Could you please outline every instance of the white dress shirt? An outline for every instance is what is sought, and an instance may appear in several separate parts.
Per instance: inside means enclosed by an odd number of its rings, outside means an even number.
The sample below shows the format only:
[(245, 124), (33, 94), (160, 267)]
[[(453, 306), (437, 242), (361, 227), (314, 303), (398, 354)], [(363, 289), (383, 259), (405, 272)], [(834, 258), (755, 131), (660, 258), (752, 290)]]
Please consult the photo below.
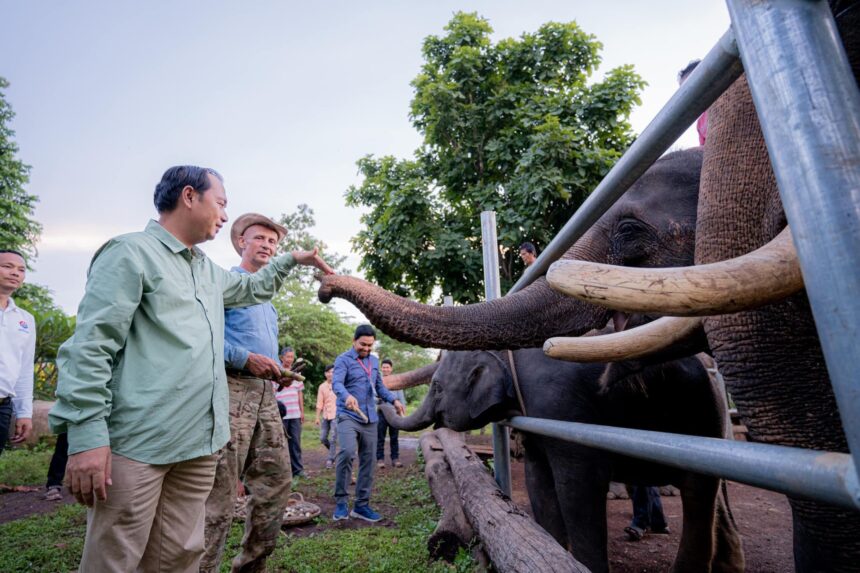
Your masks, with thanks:
[(11, 396), (16, 418), (32, 418), (34, 363), (36, 336), (36, 325), (33, 316), (28, 312), (16, 306), (13, 300), (9, 297), (7, 309), (0, 309), (0, 399)]

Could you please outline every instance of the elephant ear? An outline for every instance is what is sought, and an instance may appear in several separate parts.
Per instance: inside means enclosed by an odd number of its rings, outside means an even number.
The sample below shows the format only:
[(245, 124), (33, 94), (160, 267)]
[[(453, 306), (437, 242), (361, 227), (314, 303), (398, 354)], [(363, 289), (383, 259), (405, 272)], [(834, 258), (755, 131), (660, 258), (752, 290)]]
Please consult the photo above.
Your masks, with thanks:
[(467, 403), (470, 419), (478, 420), (492, 408), (504, 403), (512, 394), (511, 390), (511, 378), (507, 371), (495, 363), (482, 362), (473, 368), (468, 377), (469, 391), (467, 395)]

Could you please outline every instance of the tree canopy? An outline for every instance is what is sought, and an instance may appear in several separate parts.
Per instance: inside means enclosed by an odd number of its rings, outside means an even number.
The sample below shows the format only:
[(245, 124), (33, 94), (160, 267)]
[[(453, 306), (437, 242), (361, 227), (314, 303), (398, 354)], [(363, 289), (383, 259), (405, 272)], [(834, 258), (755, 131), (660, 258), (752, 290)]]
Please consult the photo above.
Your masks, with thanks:
[(0, 248), (17, 250), (23, 253), (29, 262), (36, 254), (36, 244), (41, 231), (41, 225), (32, 218), (37, 197), (26, 192), (24, 186), (28, 183), (30, 167), (17, 158), (18, 148), (13, 138), (15, 133), (10, 126), (11, 122), (15, 115), (11, 107), (6, 100), (4, 91), (9, 85), (5, 78), (0, 77), (0, 221)]
[(352, 241), (362, 256), (360, 267), (369, 279), (390, 290), (425, 301), (439, 288), (459, 302), (473, 302), (483, 297), (480, 212), (493, 209), (497, 216), (503, 293), (522, 270), (516, 247), (526, 239), (544, 247), (634, 140), (628, 117), (645, 83), (628, 65), (612, 69), (599, 81), (589, 81), (600, 60), (601, 43), (574, 23), (546, 23), (536, 32), (492, 43), (489, 22), (473, 13), (460, 12), (447, 24), (444, 36), (428, 36), (423, 43), (424, 66), (412, 83), (411, 121), (424, 140), (411, 159), (368, 155), (356, 162), (364, 181), (347, 189), (347, 204), (370, 209), (361, 219), (364, 227)]

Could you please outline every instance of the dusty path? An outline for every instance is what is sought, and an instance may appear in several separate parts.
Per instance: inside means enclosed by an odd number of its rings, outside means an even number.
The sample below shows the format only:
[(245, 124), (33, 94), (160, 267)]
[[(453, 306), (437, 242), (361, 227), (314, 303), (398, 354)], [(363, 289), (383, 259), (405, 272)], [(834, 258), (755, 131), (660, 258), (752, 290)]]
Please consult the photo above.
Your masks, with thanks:
[[(729, 487), (730, 502), (743, 538), (748, 573), (780, 573), (793, 571), (791, 545), (791, 516), (788, 504), (782, 495), (730, 482)], [(676, 553), (680, 535), (682, 514), (680, 497), (663, 497), (663, 504), (672, 532), (669, 536), (647, 536), (640, 542), (627, 542), (623, 529), (630, 521), (632, 514), (630, 500), (615, 500), (607, 502), (610, 558), (614, 573), (650, 573), (668, 570)], [(63, 502), (45, 502), (42, 489), (34, 492), (0, 494), (0, 524), (33, 515), (52, 512), (62, 503), (72, 503), (74, 499), (67, 495)], [(374, 507), (387, 518), (379, 524), (371, 525), (359, 520), (350, 520), (334, 523), (328, 519), (286, 530), (290, 535), (307, 536), (332, 528), (349, 528), (390, 526), (395, 509), (381, 504)], [(400, 469), (389, 467), (377, 472), (392, 478), (415, 470), (417, 438), (401, 438), (401, 460), (407, 467)], [(325, 454), (321, 448), (304, 451), (304, 465), (311, 478), (330, 476), (333, 488), (334, 471), (324, 469)], [(305, 485), (300, 481), (296, 490), (303, 492), (307, 500), (319, 505), (324, 516), (330, 516), (334, 508), (333, 498)], [(526, 510), (531, 511), (524, 485), (524, 472), (522, 464), (514, 462), (512, 466), (514, 491), (513, 500)]]

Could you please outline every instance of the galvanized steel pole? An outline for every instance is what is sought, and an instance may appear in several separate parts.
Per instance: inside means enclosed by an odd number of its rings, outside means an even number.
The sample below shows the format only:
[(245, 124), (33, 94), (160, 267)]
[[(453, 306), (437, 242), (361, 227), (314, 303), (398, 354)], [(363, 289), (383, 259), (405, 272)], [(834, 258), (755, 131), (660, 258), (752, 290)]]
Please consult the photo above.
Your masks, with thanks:
[(727, 0), (747, 76), (799, 257), (806, 287), (855, 468), (860, 460), (860, 316), (860, 183), (860, 94), (830, 10), (826, 2)]
[(727, 31), (652, 121), (550, 243), (511, 289), (508, 294), (518, 291), (546, 273), (551, 263), (561, 257), (615, 202), (740, 75), (743, 70), (737, 56), (737, 49), (731, 31)]
[[(481, 220), (483, 255), (483, 264), (486, 300), (492, 300), (501, 297), (499, 274), (498, 244), (495, 211), (483, 211), (481, 215)], [(510, 497), (511, 493), (511, 478), (509, 428), (497, 424), (492, 424), (493, 440), (494, 466), (495, 479), (503, 493)]]
[(514, 417), (505, 424), (520, 430), (560, 439), (666, 465), (733, 480), (799, 497), (817, 500), (853, 510), (860, 509), (858, 482), (851, 456), (796, 448), (632, 429), (527, 417)]

